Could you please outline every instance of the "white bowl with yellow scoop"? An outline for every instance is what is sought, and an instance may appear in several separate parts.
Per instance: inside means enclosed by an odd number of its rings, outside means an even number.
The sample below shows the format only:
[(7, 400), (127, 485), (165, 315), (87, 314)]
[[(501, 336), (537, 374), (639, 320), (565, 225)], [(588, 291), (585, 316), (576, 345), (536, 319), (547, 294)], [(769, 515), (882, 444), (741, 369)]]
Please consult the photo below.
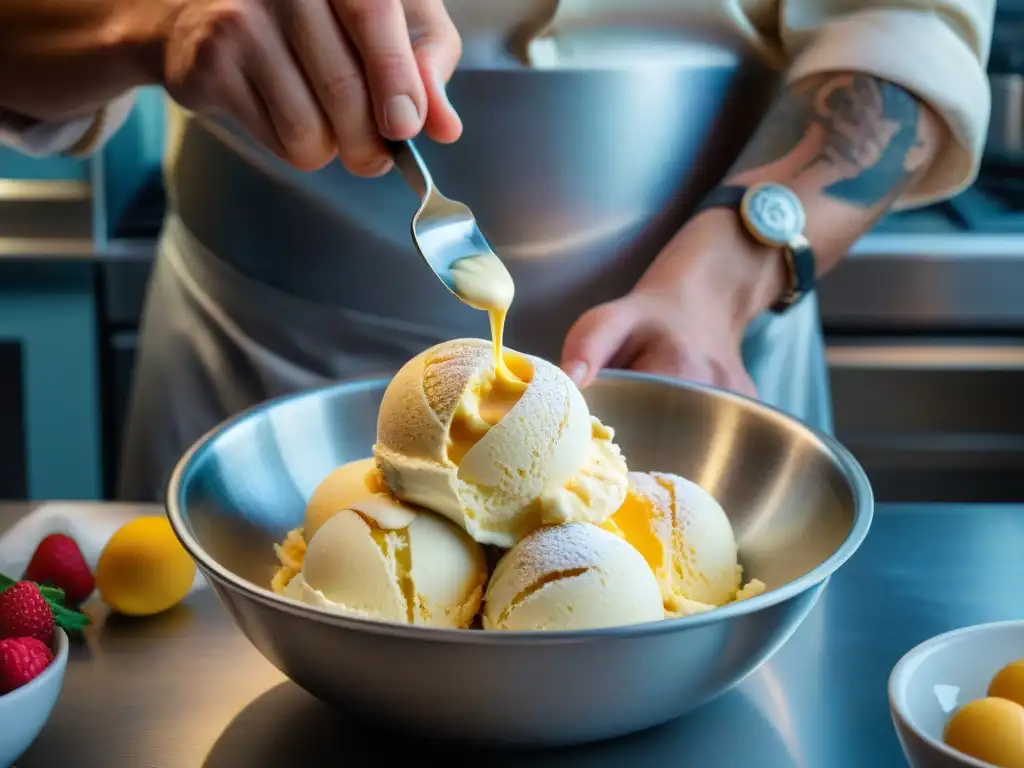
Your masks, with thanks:
[[(895, 666), (889, 680), (889, 703), (893, 721), (901, 744), (912, 768), (985, 768), (992, 765), (1024, 766), (1024, 680), (1024, 664), (1001, 675), (1006, 666), (1024, 659), (1024, 621), (1007, 621), (970, 626), (933, 637), (908, 651)], [(950, 744), (990, 758), (991, 763), (973, 757)]]
[[(173, 528), (239, 626), (259, 650), (295, 682), (328, 702), (394, 726), (444, 738), (515, 745), (569, 744), (617, 736), (670, 720), (733, 687), (778, 649), (807, 615), (831, 575), (855, 552), (869, 529), (873, 505), (865, 473), (837, 442), (762, 404), (722, 391), (659, 377), (626, 373), (605, 374), (582, 394), (562, 386), (541, 360), (519, 356), (533, 370), (526, 394), (496, 416), (467, 394), (432, 380), (426, 367), (400, 387), (386, 380), (350, 382), (268, 403), (226, 423), (201, 439), (177, 466), (168, 488), (168, 512)], [(678, 589), (696, 597), (676, 549), (662, 547), (662, 572), (625, 517), (610, 525), (632, 482), (619, 450), (632, 471), (674, 473), (705, 489), (700, 495), (684, 481), (658, 485), (711, 520), (702, 534), (716, 540), (715, 527), (731, 527), (745, 576), (765, 583), (768, 591), (717, 607), (684, 605), (662, 617)], [(358, 509), (341, 494), (319, 512), (314, 490), (340, 466), (368, 457), (371, 445), (391, 492), (433, 509), (429, 544), (415, 544), (417, 509), (407, 518), (393, 508)], [(312, 521), (318, 533), (299, 537), (288, 589), (298, 574), (325, 597), (278, 594), (270, 584), (279, 567), (275, 546)], [(481, 629), (464, 629), (459, 606), (479, 604), (481, 542), (514, 546), (491, 575)], [(727, 563), (721, 587), (709, 578), (707, 600), (739, 587), (736, 550), (707, 548), (706, 573), (719, 561)], [(552, 587), (605, 601), (577, 629)], [(450, 568), (416, 576), (416, 547), (433, 547), (448, 546)], [(348, 556), (383, 587), (371, 594), (338, 564)], [(442, 455), (445, 438), (472, 471), (462, 472)], [(485, 343), (478, 360), (464, 349), (462, 363), (483, 366)], [(539, 398), (531, 415), (521, 412), (528, 396)], [(571, 553), (575, 567), (549, 568)], [(512, 503), (533, 493), (533, 504)], [(549, 373), (552, 385), (536, 386)]]

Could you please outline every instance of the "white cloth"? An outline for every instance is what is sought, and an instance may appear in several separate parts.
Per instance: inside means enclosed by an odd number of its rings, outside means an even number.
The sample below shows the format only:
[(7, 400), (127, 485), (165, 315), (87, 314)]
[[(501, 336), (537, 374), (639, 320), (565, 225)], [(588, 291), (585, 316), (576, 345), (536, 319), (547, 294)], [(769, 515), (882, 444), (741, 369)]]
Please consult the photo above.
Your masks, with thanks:
[[(130, 114), (134, 104), (134, 93), (128, 92), (98, 112), (65, 122), (49, 122), (33, 120), (0, 108), (0, 144), (8, 146), (26, 155), (38, 157), (77, 150), (74, 154), (87, 154), (96, 148), (102, 146), (119, 130)], [(90, 141), (82, 143), (91, 132)]]
[[(160, 505), (79, 503), (73, 502), (53, 502), (40, 505), (0, 536), (0, 573), (14, 579), (22, 576), (37, 546), (47, 535), (58, 533), (68, 535), (76, 541), (91, 569), (95, 569), (99, 556), (107, 542), (119, 528), (137, 517), (150, 515), (163, 516), (164, 510)], [(198, 569), (192, 591), (203, 589), (208, 586)]]

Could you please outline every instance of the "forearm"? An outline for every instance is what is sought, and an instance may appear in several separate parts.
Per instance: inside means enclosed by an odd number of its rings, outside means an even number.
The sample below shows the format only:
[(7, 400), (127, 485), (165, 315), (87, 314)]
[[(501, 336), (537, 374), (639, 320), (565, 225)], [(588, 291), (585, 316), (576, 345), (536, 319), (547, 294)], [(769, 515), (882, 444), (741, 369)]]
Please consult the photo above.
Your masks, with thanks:
[[(940, 148), (942, 133), (941, 120), (907, 90), (872, 76), (858, 73), (839, 73), (816, 76), (796, 84), (779, 98), (723, 183), (748, 186), (763, 181), (783, 182), (799, 195), (807, 212), (806, 234), (814, 249), (819, 275), (828, 271), (840, 261), (857, 238), (869, 228), (904, 190), (923, 174)], [(789, 286), (783, 262), (776, 251), (756, 245), (744, 231), (735, 212), (712, 208), (693, 219), (668, 248), (677, 252), (645, 277), (645, 281), (680, 285), (687, 281), (709, 286), (728, 303), (738, 325), (744, 325), (754, 316), (769, 307)], [(695, 240), (708, 246), (693, 248)]]
[(784, 182), (800, 195), (808, 216), (806, 234), (815, 247), (819, 274), (829, 271), (843, 257), (854, 241), (885, 213), (897, 197), (926, 171), (939, 148), (942, 133), (939, 119), (911, 93), (896, 85), (862, 73), (838, 73), (814, 77), (795, 85), (777, 103), (727, 177), (726, 183), (747, 185), (764, 181)]
[(66, 120), (88, 114), (129, 89), (157, 81), (161, 65), (158, 41), (161, 26), (173, 7), (171, 0), (1, 0), (0, 5), (0, 107), (37, 120), (52, 121)]

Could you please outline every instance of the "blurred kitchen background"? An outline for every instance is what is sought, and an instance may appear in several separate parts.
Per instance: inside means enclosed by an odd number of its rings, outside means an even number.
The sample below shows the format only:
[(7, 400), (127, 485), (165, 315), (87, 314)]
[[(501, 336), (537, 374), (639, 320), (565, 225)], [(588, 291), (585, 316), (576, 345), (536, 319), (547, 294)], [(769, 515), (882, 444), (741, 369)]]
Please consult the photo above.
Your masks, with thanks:
[[(820, 288), (838, 435), (865, 465), (880, 500), (1024, 500), (1024, 192), (1024, 8), (1000, 2), (990, 67), (994, 113), (983, 167), (976, 185), (948, 203), (886, 218)], [(160, 165), (164, 135), (162, 94), (143, 92), (128, 125), (99, 157), (81, 161), (62, 158), (31, 160), (0, 148), (0, 498), (101, 498), (111, 494), (137, 342), (138, 323), (164, 205)]]

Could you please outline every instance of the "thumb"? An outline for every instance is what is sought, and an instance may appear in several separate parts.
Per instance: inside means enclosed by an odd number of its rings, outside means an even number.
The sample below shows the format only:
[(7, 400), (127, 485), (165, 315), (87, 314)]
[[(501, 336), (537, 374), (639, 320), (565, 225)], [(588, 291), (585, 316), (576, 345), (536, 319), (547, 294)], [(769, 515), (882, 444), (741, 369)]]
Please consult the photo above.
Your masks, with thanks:
[(451, 143), (461, 136), (463, 126), (461, 120), (448, 99), (446, 85), (454, 72), (462, 53), (461, 40), (457, 30), (444, 8), (442, 0), (419, 0), (406, 7), (415, 56), (427, 95), (427, 113), (424, 129), (428, 136), (438, 142)]
[(606, 365), (627, 341), (635, 326), (633, 314), (626, 303), (615, 301), (598, 306), (584, 313), (568, 331), (563, 347), (561, 367), (580, 388), (588, 385), (595, 377), (598, 371)]

